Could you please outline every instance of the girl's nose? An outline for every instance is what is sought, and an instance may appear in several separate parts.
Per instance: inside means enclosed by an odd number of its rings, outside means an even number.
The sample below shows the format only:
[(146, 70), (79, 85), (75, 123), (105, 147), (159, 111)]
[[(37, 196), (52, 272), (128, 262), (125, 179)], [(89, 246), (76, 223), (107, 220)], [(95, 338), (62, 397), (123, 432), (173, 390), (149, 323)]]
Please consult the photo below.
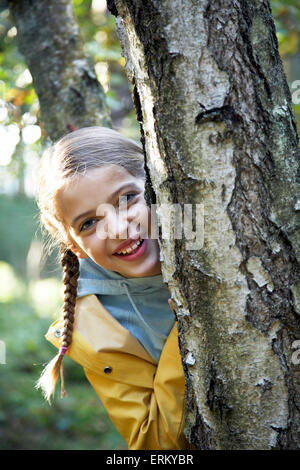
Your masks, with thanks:
[(146, 222), (147, 224), (148, 219), (146, 206), (141, 204), (134, 207), (129, 208), (126, 210), (120, 210), (117, 215), (116, 222), (116, 238), (124, 239), (129, 238), (139, 238), (142, 231), (147, 231), (147, 227), (145, 227)]
[(97, 235), (101, 240), (109, 238), (112, 239), (121, 238), (119, 239), (124, 239), (128, 238), (128, 222), (126, 217), (121, 212), (116, 210), (112, 205), (108, 204), (103, 204), (97, 208), (97, 215), (104, 217), (97, 226)]
[(114, 223), (115, 231), (115, 235), (117, 239), (127, 239), (129, 236), (128, 230), (129, 224), (128, 218), (125, 212), (127, 211), (120, 211), (115, 214), (113, 222)]

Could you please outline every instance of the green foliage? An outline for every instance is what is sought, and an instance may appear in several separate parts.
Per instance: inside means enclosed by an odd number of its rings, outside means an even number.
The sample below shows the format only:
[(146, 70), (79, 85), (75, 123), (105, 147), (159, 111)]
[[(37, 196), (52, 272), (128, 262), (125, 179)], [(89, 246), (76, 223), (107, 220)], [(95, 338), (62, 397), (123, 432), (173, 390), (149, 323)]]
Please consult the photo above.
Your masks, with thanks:
[(18, 196), (14, 197), (6, 195), (1, 195), (1, 220), (0, 243), (0, 259), (11, 264), (16, 271), (22, 276), (26, 276), (26, 258), (32, 240), (36, 234), (39, 234), (38, 226), (37, 211), (36, 207), (32, 200), (22, 196)]
[[(37, 159), (41, 154), (48, 143), (46, 130), (42, 126), (39, 105), (39, 101), (34, 89), (31, 76), (23, 57), (18, 50), (17, 31), (14, 25), (6, 3), (1, 3), (0, 8), (0, 129), (13, 132), (17, 135), (11, 152), (4, 152), (0, 157), (0, 177), (12, 180), (17, 179), (19, 184), (19, 192), (23, 194), (28, 171), (28, 165), (25, 157), (28, 152), (34, 153)], [(131, 98), (131, 86), (128, 82), (124, 67), (124, 59), (121, 55), (120, 45), (115, 30), (115, 18), (105, 10), (101, 11), (93, 9), (91, 0), (74, 0), (73, 5), (78, 22), (84, 50), (94, 64), (97, 77), (105, 91), (107, 100), (112, 113), (113, 126), (133, 138), (139, 140), (139, 126), (136, 119)], [(28, 131), (30, 126), (39, 126), (40, 134), (30, 142), (25, 137), (24, 129)]]
[(296, 54), (299, 49), (300, 21), (300, 9), (298, 0), (283, 0), (279, 1), (273, 0), (271, 2), (272, 10), (276, 27), (280, 53), (282, 57)]

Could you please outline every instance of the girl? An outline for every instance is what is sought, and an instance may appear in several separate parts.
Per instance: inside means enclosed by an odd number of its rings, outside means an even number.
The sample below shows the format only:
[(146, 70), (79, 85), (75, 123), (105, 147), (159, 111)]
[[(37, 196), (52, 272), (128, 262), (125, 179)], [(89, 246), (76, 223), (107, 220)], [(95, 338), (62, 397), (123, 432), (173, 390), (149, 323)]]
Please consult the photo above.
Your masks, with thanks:
[(83, 366), (87, 378), (95, 390), (117, 429), (127, 442), (129, 449), (186, 449), (190, 448), (183, 434), (184, 420), (184, 376), (178, 346), (177, 328), (173, 314), (168, 304), (169, 292), (162, 280), (158, 241), (151, 237), (151, 213), (144, 199), (144, 163), (142, 150), (135, 142), (108, 128), (91, 127), (77, 130), (67, 135), (46, 151), (42, 158), (37, 198), (42, 222), (54, 241), (59, 242), (65, 283), (63, 317), (51, 325), (45, 337), (59, 349), (57, 356), (47, 365), (37, 385), (50, 402), (60, 370), (62, 397), (64, 393), (62, 362), (64, 353)]

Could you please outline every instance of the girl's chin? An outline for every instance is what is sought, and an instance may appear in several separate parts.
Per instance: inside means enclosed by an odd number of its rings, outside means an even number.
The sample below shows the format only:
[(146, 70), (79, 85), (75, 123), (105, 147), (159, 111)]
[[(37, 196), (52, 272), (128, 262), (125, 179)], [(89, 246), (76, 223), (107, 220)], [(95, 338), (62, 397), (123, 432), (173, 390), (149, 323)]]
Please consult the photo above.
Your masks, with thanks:
[(122, 267), (124, 266), (117, 267), (120, 269), (114, 269), (120, 274), (126, 277), (148, 277), (160, 274), (161, 272), (161, 265), (160, 263), (152, 266), (142, 267), (144, 266), (136, 267)]

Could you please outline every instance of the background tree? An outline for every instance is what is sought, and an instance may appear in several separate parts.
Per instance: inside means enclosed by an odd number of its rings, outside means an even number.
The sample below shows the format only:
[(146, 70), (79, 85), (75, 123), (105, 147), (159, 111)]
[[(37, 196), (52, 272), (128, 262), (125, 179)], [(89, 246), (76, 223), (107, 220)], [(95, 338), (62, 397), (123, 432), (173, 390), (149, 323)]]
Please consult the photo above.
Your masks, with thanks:
[(84, 53), (80, 39), (78, 26), (70, 0), (52, 0), (45, 2), (26, 0), (10, 0), (9, 5), (18, 33), (19, 49), (24, 56), (33, 79), (33, 84), (39, 99), (43, 123), (48, 135), (54, 141), (76, 128), (98, 125), (111, 126), (108, 108), (105, 101), (103, 90), (92, 67)]
[(109, 10), (117, 17), (118, 29), (129, 77), (135, 86), (135, 99), (149, 170), (148, 187), (153, 185), (152, 201), (165, 208), (158, 211), (159, 226), (163, 226), (171, 204), (202, 204), (204, 208), (204, 244), (201, 250), (188, 250), (186, 240), (161, 240), (163, 275), (171, 290), (178, 316), (181, 349), (186, 376), (188, 413), (187, 436), (198, 449), (247, 449), (300, 448), (299, 413), (299, 366), (292, 362), (293, 342), (300, 338), (299, 308), (300, 294), (300, 201), (298, 140), (290, 93), (278, 51), (278, 44), (268, 0), (223, 0), (194, 2), (190, 0), (166, 1), (108, 1)]

